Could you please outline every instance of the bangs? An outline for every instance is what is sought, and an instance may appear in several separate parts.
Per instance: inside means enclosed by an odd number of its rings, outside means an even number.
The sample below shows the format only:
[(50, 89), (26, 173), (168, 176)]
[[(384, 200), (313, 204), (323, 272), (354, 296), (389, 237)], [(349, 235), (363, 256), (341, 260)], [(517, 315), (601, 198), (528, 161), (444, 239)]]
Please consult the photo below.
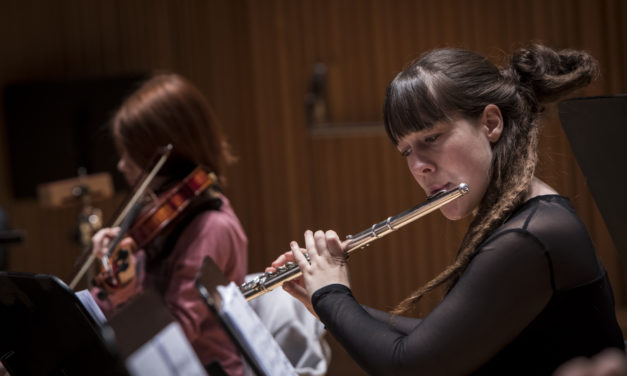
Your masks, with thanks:
[[(430, 83), (425, 82), (425, 80), (414, 77), (408, 77), (407, 72), (400, 72), (392, 82), (387, 89), (384, 105), (384, 122), (386, 131), (391, 141), (396, 145), (400, 139), (412, 132), (428, 129), (438, 122), (446, 117), (447, 111), (429, 89)], [(418, 74), (419, 77), (429, 77), (428, 75), (424, 75)]]

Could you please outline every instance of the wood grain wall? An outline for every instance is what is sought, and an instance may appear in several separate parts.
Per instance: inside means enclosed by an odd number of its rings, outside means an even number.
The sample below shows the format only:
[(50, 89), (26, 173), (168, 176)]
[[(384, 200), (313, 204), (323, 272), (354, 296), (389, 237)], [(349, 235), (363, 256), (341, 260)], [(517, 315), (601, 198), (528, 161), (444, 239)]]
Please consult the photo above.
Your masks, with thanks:
[[(588, 50), (601, 62), (602, 78), (579, 95), (616, 94), (626, 91), (627, 2), (619, 0), (405, 0), (109, 0), (3, 0), (0, 4), (0, 87), (19, 80), (55, 79), (112, 76), (158, 69), (175, 71), (194, 81), (213, 103), (239, 161), (230, 171), (227, 191), (250, 239), (250, 271), (259, 271), (288, 247), (290, 239), (301, 239), (304, 229), (336, 229), (342, 236), (360, 231), (425, 199), (407, 171), (406, 166), (379, 127), (384, 89), (395, 74), (420, 53), (439, 46), (454, 46), (476, 50), (500, 63), (514, 49), (535, 40), (559, 48), (579, 48)], [(467, 222), (451, 223), (436, 213), (377, 243), (350, 259), (354, 291), (361, 302), (388, 309), (413, 289), (437, 274), (453, 257)], [(79, 247), (69, 239), (79, 208), (42, 209), (34, 199), (17, 200), (12, 195), (6, 132), (0, 132), (0, 203), (8, 212), (15, 227), (26, 230), (26, 242), (11, 248), (9, 270), (50, 273), (68, 281)], [(539, 175), (572, 200), (589, 229), (611, 277), (619, 307), (627, 301), (622, 265), (553, 111), (548, 113), (542, 138)], [(330, 125), (313, 128), (307, 124), (304, 103), (315, 62), (323, 62), (328, 69), (327, 98)], [(359, 370), (335, 344), (330, 374), (361, 374)], [(109, 216), (124, 195), (121, 191), (114, 198), (98, 203)], [(438, 300), (437, 293), (421, 303), (420, 310), (426, 313)], [(37, 163), (24, 173), (37, 174)]]

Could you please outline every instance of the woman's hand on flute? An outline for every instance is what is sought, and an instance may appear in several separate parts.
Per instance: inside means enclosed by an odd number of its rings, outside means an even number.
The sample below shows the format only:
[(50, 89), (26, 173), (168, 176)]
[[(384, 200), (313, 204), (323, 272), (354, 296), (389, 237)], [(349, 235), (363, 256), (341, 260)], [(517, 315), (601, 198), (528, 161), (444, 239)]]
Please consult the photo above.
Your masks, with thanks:
[[(307, 293), (302, 276), (283, 283), (282, 288), (291, 295), (298, 300), (317, 318), (312, 306), (311, 301)], [(264, 272), (276, 272), (277, 268), (289, 262), (295, 262), (293, 251), (287, 251), (270, 264), (272, 265), (266, 268)], [(302, 251), (305, 252), (304, 248)]]
[(313, 315), (317, 317), (311, 303), (311, 297), (316, 290), (327, 285), (337, 283), (350, 287), (347, 264), (344, 250), (345, 244), (341, 243), (337, 234), (333, 231), (322, 232), (317, 230), (315, 234), (308, 229), (305, 233), (305, 248), (300, 248), (296, 240), (290, 243), (291, 251), (283, 254), (276, 259), (265, 271), (270, 272), (276, 271), (278, 267), (290, 262), (297, 263), (303, 275), (282, 284), (283, 289), (304, 304)]
[(304, 285), (309, 302), (314, 292), (323, 287), (330, 284), (342, 284), (350, 287), (349, 276), (347, 264), (344, 250), (344, 246), (340, 241), (338, 235), (333, 231), (324, 232), (320, 231), (313, 232), (308, 229), (305, 233), (305, 250), (301, 249), (295, 241), (291, 242), (291, 247), (294, 258), (300, 269), (303, 274)]

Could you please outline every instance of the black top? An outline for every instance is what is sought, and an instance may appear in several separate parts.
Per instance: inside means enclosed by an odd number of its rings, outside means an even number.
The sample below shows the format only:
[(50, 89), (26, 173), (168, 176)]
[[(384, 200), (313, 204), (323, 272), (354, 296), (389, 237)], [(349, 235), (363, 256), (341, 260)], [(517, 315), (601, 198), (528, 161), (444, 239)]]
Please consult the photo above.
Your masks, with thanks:
[(622, 333), (616, 321), (613, 296), (605, 270), (598, 259), (588, 233), (566, 197), (554, 195), (534, 197), (522, 205), (484, 242), (456, 285), (435, 309), (423, 320), (396, 316), (359, 305), (344, 285), (328, 285), (316, 291), (312, 298), (315, 311), (327, 328), (364, 370), (372, 374), (452, 375), (463, 374), (515, 374), (536, 375), (549, 374), (559, 365), (576, 356), (590, 356), (607, 347), (624, 348)]

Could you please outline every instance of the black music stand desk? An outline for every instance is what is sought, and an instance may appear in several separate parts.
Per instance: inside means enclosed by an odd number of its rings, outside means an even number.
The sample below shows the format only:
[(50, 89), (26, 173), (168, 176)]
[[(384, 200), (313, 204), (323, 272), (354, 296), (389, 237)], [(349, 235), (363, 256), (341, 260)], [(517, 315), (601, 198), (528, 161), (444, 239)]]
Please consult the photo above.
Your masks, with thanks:
[(181, 329), (175, 321), (156, 292), (149, 289), (136, 296), (106, 322), (98, 308), (83, 301), (54, 275), (0, 272), (0, 359), (9, 373), (15, 376), (29, 375), (76, 376), (93, 375), (152, 376), (207, 376), (206, 372)]
[(128, 375), (123, 363), (116, 353), (112, 330), (107, 326), (99, 326), (90, 315), (73, 292), (55, 276), (39, 274), (0, 272), (0, 359), (8, 372), (12, 375), (81, 375)]

